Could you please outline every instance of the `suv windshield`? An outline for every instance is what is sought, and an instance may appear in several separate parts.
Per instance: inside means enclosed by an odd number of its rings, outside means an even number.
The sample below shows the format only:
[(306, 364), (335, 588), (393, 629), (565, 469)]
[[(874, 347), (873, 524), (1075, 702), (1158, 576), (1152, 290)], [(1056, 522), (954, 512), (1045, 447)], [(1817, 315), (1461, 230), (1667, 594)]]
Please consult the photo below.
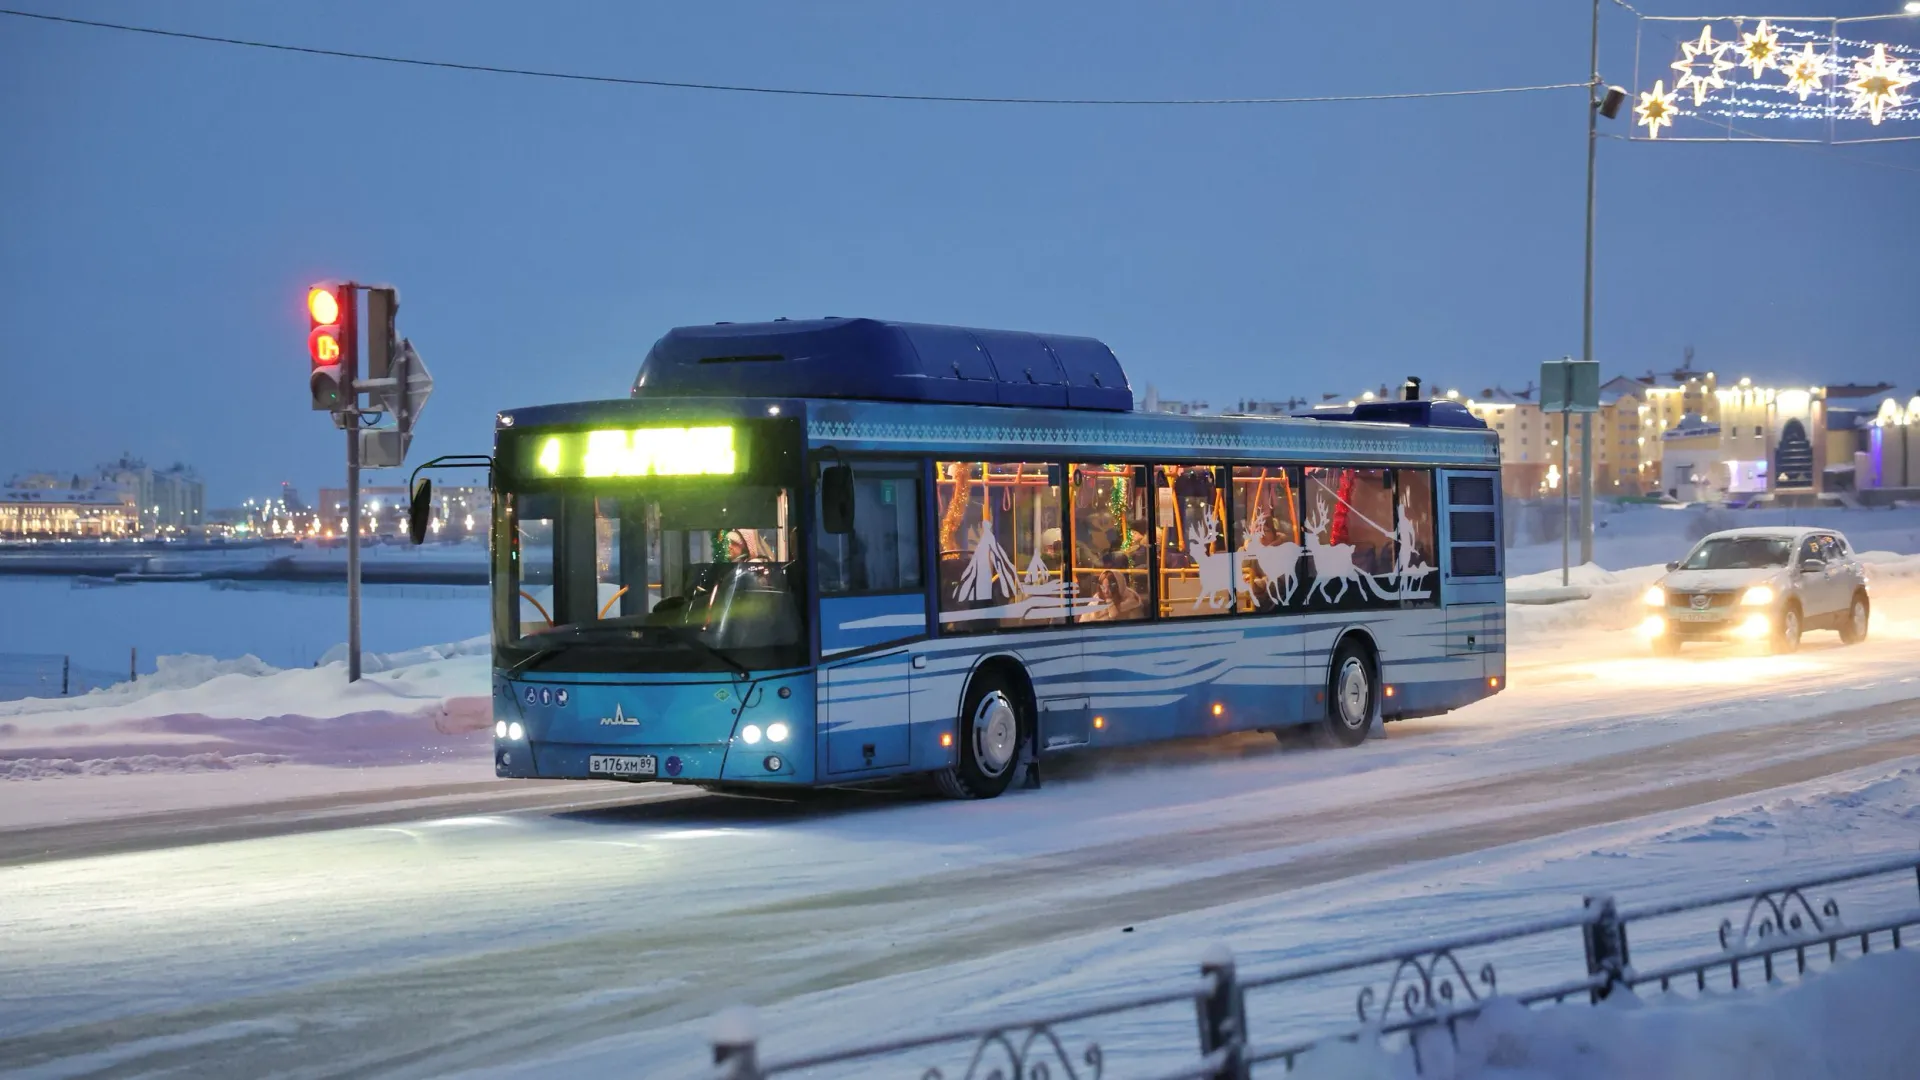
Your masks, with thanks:
[(650, 671), (737, 671), (796, 666), (804, 662), (805, 642), (793, 491), (785, 486), (740, 484), (735, 478), (600, 482), (557, 490), (503, 495), (498, 512), (503, 558), (494, 579), (502, 594), (494, 622), (498, 663), (508, 669), (627, 672)]
[(1792, 543), (1789, 539), (1772, 537), (1729, 537), (1706, 540), (1689, 555), (1680, 568), (1688, 570), (1754, 569), (1783, 567), (1787, 565), (1792, 549)]

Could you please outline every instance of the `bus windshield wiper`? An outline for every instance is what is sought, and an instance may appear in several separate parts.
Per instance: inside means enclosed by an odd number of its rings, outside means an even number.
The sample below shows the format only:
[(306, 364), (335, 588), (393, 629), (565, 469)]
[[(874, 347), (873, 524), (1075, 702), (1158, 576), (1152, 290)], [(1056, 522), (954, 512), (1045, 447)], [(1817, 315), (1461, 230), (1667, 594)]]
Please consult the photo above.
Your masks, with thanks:
[(642, 629), (659, 631), (670, 640), (691, 646), (695, 649), (719, 660), (742, 676), (750, 676), (750, 669), (726, 652), (700, 639), (695, 631), (686, 628), (655, 624)]
[[(506, 674), (506, 678), (510, 679), (561, 651), (567, 643), (577, 642), (594, 633), (615, 633), (632, 640), (634, 636), (629, 630), (606, 627), (582, 626), (564, 626), (552, 628), (527, 637), (547, 640), (553, 643), (543, 643), (532, 653), (515, 664)], [(552, 641), (556, 636), (565, 636), (566, 642)]]
[(695, 631), (684, 627), (653, 624), (633, 626), (575, 626), (552, 628), (531, 637), (545, 640), (539, 649), (515, 665), (508, 673), (509, 678), (551, 656), (570, 644), (601, 643), (595, 638), (610, 638), (618, 642), (641, 643), (650, 631), (669, 641), (686, 646), (716, 659), (742, 676), (750, 675), (750, 669), (725, 651), (700, 639)]

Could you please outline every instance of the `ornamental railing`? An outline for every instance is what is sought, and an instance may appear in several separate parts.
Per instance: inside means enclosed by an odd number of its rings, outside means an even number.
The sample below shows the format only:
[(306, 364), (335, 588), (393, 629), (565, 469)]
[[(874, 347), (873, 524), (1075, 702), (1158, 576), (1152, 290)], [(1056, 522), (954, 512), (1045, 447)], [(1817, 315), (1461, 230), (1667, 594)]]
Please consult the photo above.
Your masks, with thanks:
[[(1160, 989), (1048, 1013), (1014, 1016), (802, 1055), (763, 1058), (751, 1013), (736, 1010), (718, 1017), (712, 1042), (715, 1080), (885, 1075), (934, 1080), (1099, 1080), (1110, 1075), (1136, 1080), (1235, 1080), (1290, 1071), (1305, 1052), (1331, 1042), (1372, 1040), (1391, 1050), (1408, 1050), (1418, 1073), (1459, 1051), (1461, 1033), (1496, 996), (1527, 1006), (1583, 999), (1597, 1003), (1615, 992), (1651, 989), (1682, 994), (1785, 981), (1877, 949), (1903, 949), (1920, 931), (1920, 856), (1869, 863), (1815, 877), (1750, 886), (1685, 901), (1621, 908), (1608, 896), (1589, 896), (1579, 910), (1459, 936), (1261, 973), (1240, 973), (1228, 949), (1216, 945), (1201, 961), (1199, 976)], [(1135, 1029), (1125, 1050), (1094, 1033)], [(1190, 1045), (1175, 1045), (1175, 1025), (1198, 1033)]]

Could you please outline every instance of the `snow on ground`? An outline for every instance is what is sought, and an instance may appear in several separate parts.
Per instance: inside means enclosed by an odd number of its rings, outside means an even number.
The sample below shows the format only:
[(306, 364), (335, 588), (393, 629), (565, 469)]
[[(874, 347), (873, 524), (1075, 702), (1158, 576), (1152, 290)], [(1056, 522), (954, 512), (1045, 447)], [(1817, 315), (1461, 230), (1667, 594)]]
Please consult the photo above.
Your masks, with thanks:
[[(730, 1000), (764, 1005), (771, 1053), (1119, 992), (1192, 970), (1204, 941), (1230, 940), (1247, 968), (1265, 968), (1557, 910), (1600, 888), (1633, 903), (1912, 847), (1920, 780), (1920, 560), (1877, 555), (1873, 638), (1854, 648), (1817, 634), (1794, 657), (1723, 645), (1657, 659), (1626, 634), (1652, 566), (1588, 569), (1589, 600), (1513, 609), (1508, 689), (1449, 717), (1403, 722), (1354, 752), (1294, 752), (1253, 734), (1066, 758), (1043, 789), (973, 805), (864, 793), (793, 802), (667, 797), (665, 788), (635, 788), (630, 806), (581, 814), (488, 813), (10, 866), (0, 924), (0, 1053), (31, 1075), (70, 1075), (105, 1053), (129, 1072), (197, 1069), (216, 1039), (232, 1076), (296, 1072), (322, 1060), (343, 1076), (409, 1062), (417, 1073), (503, 1065), (495, 1074), (704, 1074), (700, 1024)], [(183, 661), (152, 682), (88, 699), (0, 706), (0, 762), (49, 779), (0, 782), (0, 828), (159, 807), (225, 803), (266, 787), (302, 794), (336, 775), (343, 791), (390, 772), (399, 787), (438, 767), (486, 778), (484, 642), (383, 659), (352, 689), (338, 667), (265, 672), (245, 662)], [(1262, 1039), (1311, 1034), (1352, 1016), (1352, 986), (1303, 1002), (1251, 1003)], [(1190, 1010), (1102, 1031), (1110, 1060), (1192, 1042)], [(148, 756), (185, 762), (197, 754), (285, 756), (283, 764), (195, 773), (88, 775)], [(1528, 952), (1502, 959), (1502, 987), (1544, 975), (1551, 957)], [(387, 760), (449, 764), (373, 768)]]
[[(1499, 924), (1579, 910), (1582, 895), (1611, 892), (1622, 907), (1687, 898), (1742, 882), (1804, 875), (1911, 852), (1920, 833), (1920, 758), (1910, 758), (1774, 791), (1442, 860), (1427, 861), (1123, 927), (1108, 925), (1046, 945), (793, 998), (759, 1012), (762, 1059), (801, 1056), (856, 1041), (898, 1037), (1002, 1017), (1053, 1011), (1146, 992), (1194, 972), (1208, 942), (1227, 942), (1245, 976), (1409, 942), (1482, 932)], [(1633, 1065), (1660, 1051), (1674, 1024), (1656, 1017), (1622, 1020), (1626, 995), (1598, 1017), (1513, 1016), (1499, 1009), (1487, 1033), (1511, 1033), (1525, 1051), (1499, 1060), (1535, 1072), (1462, 1071), (1461, 1077), (1742, 1076), (1769, 1074), (1707, 1066), (1747, 1060), (1675, 1057), (1701, 1071), (1560, 1070), (1567, 1058), (1550, 1056), (1561, 1033), (1626, 1030), (1600, 1064)], [(636, 1061), (650, 1062), (649, 1077), (707, 1077), (705, 1017), (468, 1074), (468, 1080), (612, 1075)], [(1175, 1006), (1075, 1025), (1062, 1032), (1070, 1048), (1096, 1040), (1117, 1076), (1176, 1068), (1193, 1053), (1192, 1009)], [(1248, 994), (1249, 1025), (1257, 1042), (1273, 1045), (1348, 1028), (1359, 988), (1390, 973), (1378, 971)], [(1585, 976), (1580, 940), (1572, 931), (1554, 939), (1491, 947), (1462, 957), (1470, 970), (1491, 961), (1508, 992)], [(1714, 952), (1719, 919), (1744, 905), (1700, 912), (1662, 939), (1635, 940), (1637, 964), (1656, 958), (1655, 945), (1692, 956)], [(1388, 1054), (1336, 1054), (1321, 1069), (1295, 1075), (1368, 1078), (1405, 1075)], [(1845, 913), (1858, 921), (1915, 907), (1912, 881), (1877, 887)], [(1746, 1031), (1763, 1018), (1741, 1012), (1744, 995), (1682, 1008), (1723, 1014), (1680, 1022)], [(914, 1075), (933, 1064), (961, 1073), (966, 1056), (925, 1051), (891, 1063), (890, 1075)], [(1916, 985), (1920, 954), (1869, 982), (1882, 991)], [(1884, 999), (1857, 1019), (1882, 1027), (1900, 1018), (1909, 997)], [(1897, 1072), (1804, 1072), (1790, 1068), (1773, 1076), (1904, 1076)], [(1813, 989), (1812, 983), (1784, 1008), (1831, 991), (1854, 996), (1858, 989)], [(1702, 1043), (1719, 1052), (1753, 1048)]]
[[(79, 1055), (215, 1030), (237, 1033), (221, 1052), (240, 1076), (297, 1070), (299, 1062), (334, 1061), (343, 1075), (425, 1060), (433, 1071), (552, 1058), (616, 1032), (652, 1076), (701, 1059), (697, 1024), (732, 999), (764, 1004), (781, 1049), (1137, 986), (1191, 968), (1201, 941), (1232, 940), (1248, 967), (1348, 952), (1383, 940), (1459, 931), (1505, 913), (1536, 913), (1598, 887), (1638, 897), (1692, 893), (1740, 876), (1911, 845), (1912, 771), (1885, 771), (1823, 802), (1817, 785), (1787, 797), (1815, 809), (1798, 811), (1765, 794), (1702, 810), (1730, 790), (1766, 790), (1920, 752), (1920, 625), (1895, 622), (1856, 648), (1813, 640), (1794, 658), (1709, 650), (1678, 660), (1649, 658), (1605, 630), (1570, 631), (1566, 656), (1516, 655), (1508, 692), (1452, 716), (1390, 725), (1385, 738), (1348, 752), (1292, 752), (1256, 735), (1143, 747), (1062, 762), (1042, 789), (975, 805), (861, 794), (790, 803), (704, 798), (655, 801), (659, 788), (636, 788), (632, 806), (577, 815), (481, 814), (10, 867), (0, 970), (0, 1052), (59, 1073)], [(1352, 988), (1286, 1013), (1318, 1023), (1351, 1015)], [(0, 784), (0, 798), (28, 799), (82, 780)], [(1163, 1029), (1146, 1026), (1102, 1045), (1151, 1045)], [(302, 1016), (299, 1038), (246, 1026)], [(188, 1067), (156, 1050), (129, 1071)], [(1164, 1029), (1190, 1039), (1192, 1015), (1176, 1009)], [(1682, 838), (1704, 827), (1758, 838)], [(1758, 813), (1773, 827), (1717, 824)]]
[[(489, 778), (489, 643), (485, 639), (364, 657), (362, 681), (348, 685), (341, 659), (316, 668), (276, 669), (250, 656), (224, 662), (197, 656), (161, 657), (154, 675), (77, 697), (0, 702), (0, 829), (108, 816), (132, 810), (227, 804), (250, 793), (266, 799), (420, 784)], [(274, 775), (233, 782), (210, 782), (204, 774), (254, 770), (271, 765)], [(441, 762), (443, 769), (424, 773), (402, 767)], [(9, 781), (59, 781), (55, 789)], [(130, 788), (124, 781), (136, 775), (149, 777)]]

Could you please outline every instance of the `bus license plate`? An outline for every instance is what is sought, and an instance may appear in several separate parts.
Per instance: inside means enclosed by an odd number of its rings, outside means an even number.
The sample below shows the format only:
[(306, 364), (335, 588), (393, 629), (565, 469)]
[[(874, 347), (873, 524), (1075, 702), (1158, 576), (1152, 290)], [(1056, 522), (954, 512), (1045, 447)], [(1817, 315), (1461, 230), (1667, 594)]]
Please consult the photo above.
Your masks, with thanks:
[(657, 775), (657, 759), (655, 755), (621, 756), (589, 755), (589, 774), (628, 777), (652, 777)]

